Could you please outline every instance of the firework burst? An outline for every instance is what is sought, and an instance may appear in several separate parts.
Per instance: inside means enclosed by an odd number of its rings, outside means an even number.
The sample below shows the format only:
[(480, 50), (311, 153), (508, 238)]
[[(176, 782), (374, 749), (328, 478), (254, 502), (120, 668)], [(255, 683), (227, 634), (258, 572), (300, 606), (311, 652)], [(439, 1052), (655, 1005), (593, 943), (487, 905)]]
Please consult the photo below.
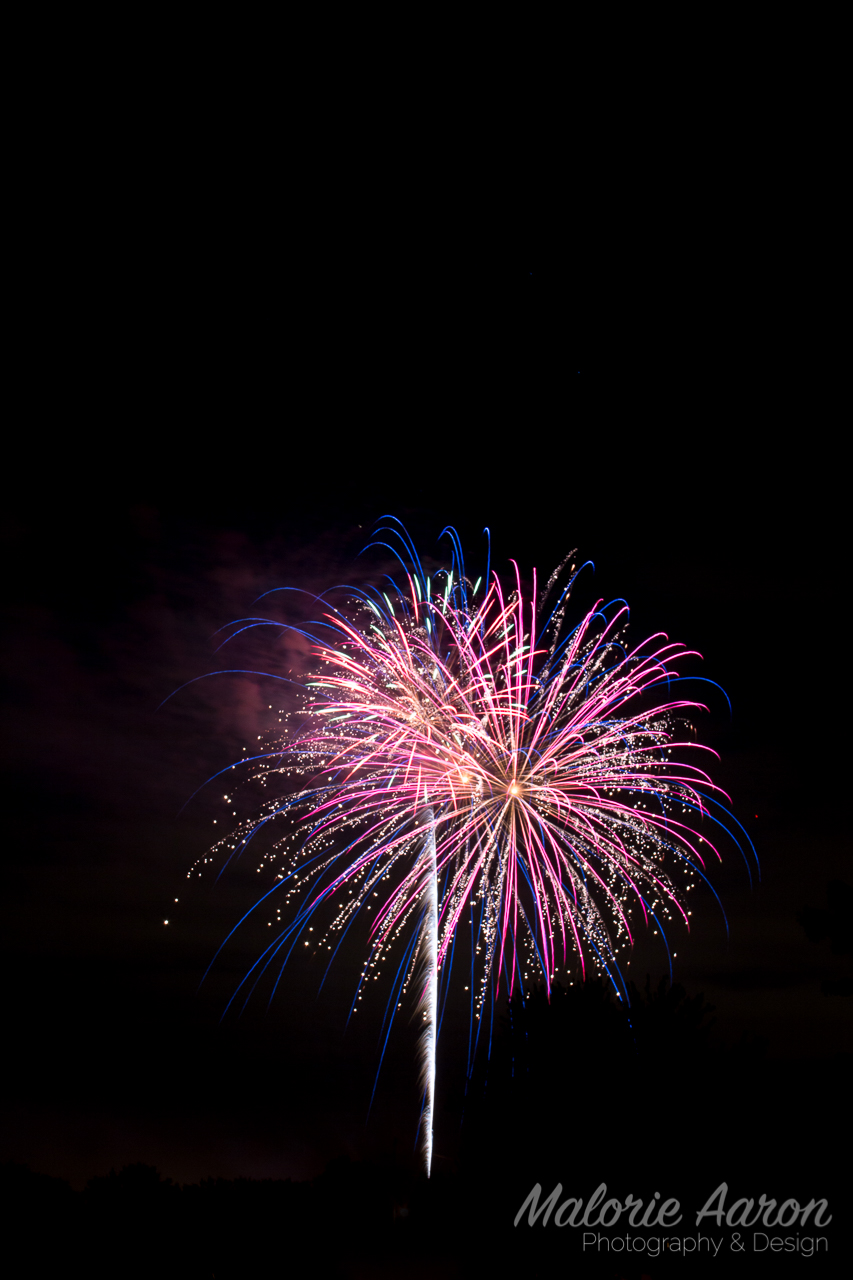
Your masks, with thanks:
[[(344, 935), (361, 912), (370, 920), (369, 939), (352, 1010), (357, 1013), (369, 983), (387, 967), (394, 976), (380, 1040), (383, 1055), (395, 1014), (409, 989), (416, 991), (422, 1031), (423, 1104), (420, 1131), (427, 1173), (431, 1167), (436, 1044), (458, 934), (470, 932), (471, 960), (465, 974), (471, 994), (469, 1071), (484, 1018), (503, 987), (509, 996), (539, 978), (549, 990), (558, 970), (605, 971), (621, 998), (626, 992), (617, 961), (640, 920), (666, 940), (665, 923), (677, 916), (690, 926), (689, 892), (706, 874), (708, 859), (721, 857), (712, 838), (695, 827), (727, 832), (734, 821), (719, 804), (721, 793), (700, 765), (683, 761), (680, 751), (703, 752), (684, 717), (703, 704), (673, 697), (672, 686), (689, 651), (659, 633), (633, 649), (626, 644), (627, 604), (599, 602), (571, 627), (565, 619), (576, 568), (565, 561), (537, 601), (537, 583), (526, 600), (518, 572), (508, 594), (495, 574), (471, 583), (453, 529), (451, 566), (428, 577), (403, 527), (396, 520), (389, 534), (403, 573), (384, 590), (353, 591), (342, 608), (327, 607), (311, 638), (314, 668), (302, 685), (303, 704), (282, 741), (253, 762), (267, 786), (277, 778), (276, 795), (257, 818), (225, 837), (213, 851), (231, 861), (269, 823), (289, 818), (287, 835), (265, 857), (282, 859), (275, 883), (257, 906), (276, 896), (294, 909), (282, 926), (231, 997), (246, 999), (272, 965), (276, 987), (297, 944), (333, 957)], [(335, 912), (330, 928), (314, 930), (318, 910), (330, 902)], [(236, 623), (233, 634), (274, 620), (253, 617)]]

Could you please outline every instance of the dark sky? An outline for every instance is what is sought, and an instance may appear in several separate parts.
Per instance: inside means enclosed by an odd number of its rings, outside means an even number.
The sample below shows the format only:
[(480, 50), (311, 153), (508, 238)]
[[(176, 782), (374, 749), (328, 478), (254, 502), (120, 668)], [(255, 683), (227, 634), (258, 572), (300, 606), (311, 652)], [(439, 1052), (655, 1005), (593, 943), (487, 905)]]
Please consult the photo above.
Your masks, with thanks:
[[(381, 1012), (342, 1035), (355, 975), (345, 955), (318, 1001), (319, 971), (296, 964), (269, 1015), (262, 1000), (220, 1026), (220, 1012), (262, 933), (249, 931), (197, 990), (210, 957), (256, 892), (254, 868), (187, 886), (187, 869), (212, 843), (219, 788), (178, 810), (210, 773), (238, 758), (272, 722), (270, 682), (239, 676), (201, 682), (156, 710), (172, 689), (215, 666), (213, 634), (274, 585), (323, 589), (367, 572), (357, 555), (378, 515), (399, 515), (427, 555), (445, 524), (456, 525), (472, 563), (482, 554), (484, 524), (492, 529), (494, 567), (547, 574), (571, 547), (596, 563), (578, 599), (627, 597), (636, 638), (660, 628), (704, 654), (703, 673), (724, 685), (735, 711), (714, 700), (702, 734), (723, 756), (714, 772), (758, 848), (763, 881), (752, 889), (734, 851), (712, 877), (729, 917), (729, 938), (710, 894), (695, 909), (693, 936), (677, 939), (676, 979), (715, 1004), (720, 1038), (763, 1037), (771, 1057), (827, 1057), (850, 1049), (849, 999), (822, 995), (821, 984), (849, 973), (848, 959), (808, 940), (795, 915), (804, 906), (825, 906), (828, 880), (850, 878), (841, 729), (846, 686), (839, 470), (815, 358), (766, 333), (751, 344), (748, 325), (717, 298), (701, 326), (633, 315), (612, 327), (598, 298), (587, 327), (570, 271), (494, 281), (328, 270), (313, 283), (304, 267), (278, 306), (230, 280), (226, 304), (214, 287), (173, 286), (159, 304), (155, 260), (127, 268), (126, 287), (140, 305), (111, 307), (105, 282), (34, 391), (35, 407), (20, 432), (5, 498), (5, 1017), (8, 1047), (2, 1156), (75, 1181), (139, 1159), (182, 1182), (209, 1175), (310, 1176), (335, 1154), (410, 1153), (417, 1113), (411, 1034), (404, 1025), (388, 1053), (370, 1126), (365, 1127)], [(460, 1063), (451, 1023), (445, 1053), (449, 1116)], [(233, 666), (261, 666), (273, 641), (251, 638)], [(635, 966), (660, 977), (666, 958), (643, 940)]]

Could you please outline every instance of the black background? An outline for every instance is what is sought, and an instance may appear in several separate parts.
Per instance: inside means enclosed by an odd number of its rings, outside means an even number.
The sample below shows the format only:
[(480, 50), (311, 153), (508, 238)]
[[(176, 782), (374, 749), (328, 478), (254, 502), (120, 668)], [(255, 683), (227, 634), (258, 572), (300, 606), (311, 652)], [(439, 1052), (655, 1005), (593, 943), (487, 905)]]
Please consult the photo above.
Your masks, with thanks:
[[(826, 1195), (843, 1114), (841, 1082), (849, 1059), (849, 997), (835, 993), (849, 979), (849, 948), (810, 941), (796, 913), (826, 906), (829, 881), (850, 879), (845, 809), (846, 624), (841, 440), (828, 376), (832, 346), (802, 319), (807, 287), (715, 242), (686, 262), (680, 249), (647, 270), (608, 246), (556, 262), (472, 261), (453, 247), (416, 249), (378, 233), (342, 235), (333, 219), (314, 230), (310, 250), (264, 217), (244, 217), (222, 250), (223, 220), (201, 217), (191, 174), (166, 183), (175, 212), (121, 205), (50, 248), (27, 310), (29, 343), (6, 488), (5, 985), (7, 1038), (3, 1158), (83, 1187), (89, 1178), (140, 1161), (182, 1184), (208, 1177), (312, 1179), (338, 1158), (416, 1170), (417, 1099), (411, 1034), (404, 1027), (389, 1050), (368, 1126), (379, 1022), (342, 1032), (355, 975), (345, 955), (318, 1001), (319, 972), (298, 964), (269, 1015), (254, 1001), (241, 1019), (218, 1019), (261, 934), (234, 945), (199, 992), (199, 980), (217, 947), (256, 893), (254, 868), (187, 886), (187, 869), (210, 846), (219, 799), (205, 792), (177, 815), (195, 789), (271, 725), (269, 683), (251, 676), (204, 681), (157, 707), (178, 686), (217, 665), (211, 635), (275, 585), (320, 590), (371, 572), (359, 553), (377, 516), (398, 515), (427, 556), (446, 523), (457, 527), (472, 566), (482, 559), (484, 525), (491, 527), (493, 567), (545, 577), (572, 547), (595, 563), (578, 599), (627, 597), (637, 640), (659, 628), (703, 653), (702, 672), (726, 688), (734, 715), (712, 696), (703, 735), (722, 755), (714, 771), (759, 851), (760, 887), (734, 854), (712, 877), (729, 919), (729, 937), (710, 894), (695, 911), (693, 936), (677, 939), (676, 982), (715, 1005), (714, 1047), (742, 1083), (737, 1107), (698, 1087), (672, 1130), (669, 1191), (691, 1206), (710, 1126), (724, 1133), (734, 1187), (760, 1133), (794, 1131), (771, 1155), (775, 1186), (739, 1186), (738, 1194)], [(644, 1190), (642, 1163), (617, 1144), (581, 1158), (557, 1119), (570, 1105), (599, 1106), (594, 1067), (583, 1081), (569, 1074), (523, 1123), (540, 1135), (513, 1172), (525, 1194), (543, 1166), (584, 1197), (602, 1175), (617, 1194)], [(467, 1211), (452, 1189), (464, 1145), (459, 1115), (465, 1063), (449, 1019), (436, 1125), (436, 1171), (450, 1180), (445, 1217), (458, 1223)], [(282, 662), (271, 640), (252, 637), (235, 667)], [(666, 973), (665, 956), (643, 940), (634, 963), (637, 980)], [(666, 1116), (666, 1094), (631, 1107)]]

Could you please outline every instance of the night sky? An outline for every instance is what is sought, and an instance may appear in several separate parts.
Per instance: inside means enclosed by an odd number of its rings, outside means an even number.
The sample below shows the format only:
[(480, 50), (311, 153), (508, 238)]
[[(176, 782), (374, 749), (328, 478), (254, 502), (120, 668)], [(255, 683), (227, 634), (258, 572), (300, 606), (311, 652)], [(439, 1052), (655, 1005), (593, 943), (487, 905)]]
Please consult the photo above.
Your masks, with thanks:
[[(578, 606), (621, 595), (630, 602), (635, 639), (660, 628), (704, 655), (693, 669), (724, 686), (734, 710), (713, 694), (699, 734), (722, 755), (713, 772), (757, 847), (763, 879), (752, 887), (736, 849), (711, 874), (730, 926), (707, 891), (695, 905), (691, 937), (675, 932), (675, 980), (715, 1005), (718, 1043), (763, 1042), (766, 1061), (832, 1061), (850, 1050), (850, 996), (825, 993), (850, 979), (850, 954), (808, 938), (797, 912), (827, 906), (827, 883), (851, 877), (846, 814), (846, 648), (839, 471), (814, 363), (764, 334), (757, 343), (734, 306), (699, 326), (635, 314), (611, 326), (599, 298), (587, 326), (570, 272), (503, 281), (327, 270), (315, 284), (305, 268), (277, 302), (236, 277), (219, 294), (193, 259), (189, 277), (162, 300), (155, 256), (128, 269), (125, 285), (139, 305), (111, 312), (105, 283), (80, 323), (98, 341), (69, 340), (24, 425), (4, 500), (4, 977), (6, 1048), (2, 1157), (83, 1186), (89, 1177), (140, 1160), (183, 1183), (212, 1175), (311, 1178), (334, 1156), (411, 1158), (418, 1116), (412, 1033), (405, 1021), (391, 1043), (368, 1126), (381, 1003), (343, 1035), (360, 952), (342, 953), (319, 1000), (320, 967), (294, 963), (269, 1014), (261, 998), (219, 1024), (232, 986), (257, 953), (267, 918), (238, 937), (198, 990), (212, 954), (259, 890), (254, 865), (188, 883), (187, 872), (221, 830), (226, 816), (217, 784), (181, 808), (197, 787), (275, 725), (282, 695), (260, 677), (225, 676), (198, 683), (157, 708), (181, 684), (220, 665), (279, 670), (300, 662), (299, 648), (255, 632), (222, 663), (211, 637), (273, 586), (319, 589), (363, 579), (382, 561), (358, 556), (375, 520), (388, 511), (402, 519), (426, 556), (441, 557), (436, 539), (448, 522), (458, 529), (471, 567), (483, 563), (483, 526), (491, 527), (493, 567), (546, 576), (572, 547), (596, 564), (577, 589)], [(440, 1049), (436, 1157), (453, 1165), (465, 1055), (451, 1015)], [(664, 951), (643, 937), (631, 965), (636, 981), (668, 971)], [(53, 443), (41, 435), (40, 413), (50, 415)]]

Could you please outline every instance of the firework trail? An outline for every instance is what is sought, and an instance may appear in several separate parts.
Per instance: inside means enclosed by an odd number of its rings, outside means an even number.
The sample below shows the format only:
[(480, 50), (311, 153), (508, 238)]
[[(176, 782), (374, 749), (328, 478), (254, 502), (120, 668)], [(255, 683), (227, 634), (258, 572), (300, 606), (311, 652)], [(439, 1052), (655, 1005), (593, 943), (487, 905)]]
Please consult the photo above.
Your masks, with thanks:
[(421, 1126), (422, 1145), (427, 1176), (431, 1173), (433, 1140), (433, 1115), (436, 1057), (438, 994), (438, 908), (436, 846), (434, 826), (435, 816), (431, 807), (427, 806), (423, 813), (427, 834), (424, 841), (423, 858), (425, 864), (424, 915), (422, 930), (422, 944), (424, 952), (424, 989), (421, 1003), (424, 1022), (421, 1041), (422, 1072), (421, 1076), (424, 1098)]
[[(267, 787), (276, 779), (275, 798), (213, 848), (228, 864), (272, 823), (285, 821), (286, 833), (261, 860), (281, 865), (274, 884), (252, 911), (281, 899), (294, 910), (289, 922), (275, 909), (276, 934), (230, 998), (246, 1003), (265, 972), (275, 974), (271, 1000), (297, 943), (331, 962), (354, 921), (362, 913), (370, 920), (369, 941), (350, 1016), (358, 1012), (369, 986), (386, 970), (393, 978), (380, 1038), (380, 1066), (395, 1015), (410, 988), (418, 994), (423, 1095), (420, 1135), (427, 1173), (432, 1163), (436, 1045), (458, 938), (466, 935), (466, 990), (470, 990), (469, 1076), (484, 1020), (490, 1021), (502, 984), (508, 996), (542, 978), (548, 991), (558, 972), (606, 972), (621, 999), (628, 996), (616, 958), (634, 939), (632, 916), (659, 933), (669, 954), (664, 923), (679, 918), (689, 927), (689, 894), (705, 878), (708, 857), (721, 858), (714, 841), (734, 824), (707, 773), (672, 752), (701, 750), (684, 715), (702, 704), (672, 696), (680, 662), (692, 653), (660, 633), (633, 648), (626, 647), (627, 604), (597, 602), (572, 628), (565, 618), (577, 570), (570, 564), (567, 585), (557, 590), (568, 560), (551, 576), (541, 600), (525, 599), (518, 573), (508, 595), (495, 573), (471, 583), (453, 529), (451, 566), (427, 577), (402, 524), (376, 530), (392, 540), (372, 542), (397, 556), (403, 575), (380, 588), (351, 589), (341, 609), (327, 604), (312, 634), (313, 671), (301, 684), (303, 703), (281, 743), (244, 762)], [(234, 623), (230, 639), (251, 627), (282, 624), (258, 616)], [(331, 927), (314, 929), (323, 907), (334, 911)]]

